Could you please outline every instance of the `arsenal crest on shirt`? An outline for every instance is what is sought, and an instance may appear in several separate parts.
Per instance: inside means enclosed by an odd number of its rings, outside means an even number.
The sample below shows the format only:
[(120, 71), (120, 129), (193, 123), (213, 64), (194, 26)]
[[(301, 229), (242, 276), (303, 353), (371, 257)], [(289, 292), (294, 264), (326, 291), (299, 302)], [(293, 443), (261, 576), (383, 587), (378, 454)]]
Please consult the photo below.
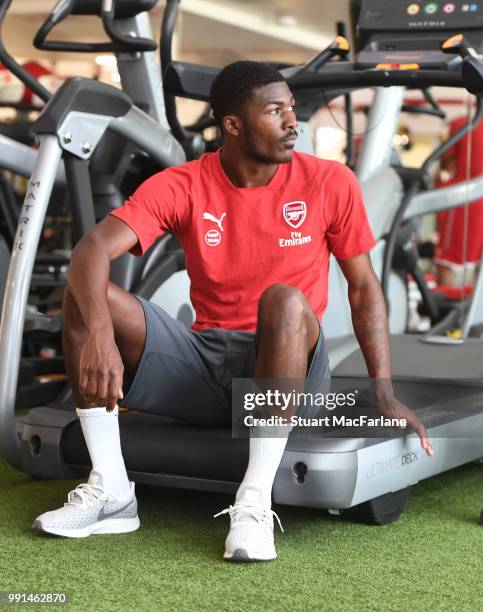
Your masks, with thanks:
[(302, 201), (292, 201), (294, 202), (285, 203), (283, 206), (283, 216), (288, 225), (295, 229), (302, 225), (306, 217), (307, 208), (306, 207), (306, 203)]

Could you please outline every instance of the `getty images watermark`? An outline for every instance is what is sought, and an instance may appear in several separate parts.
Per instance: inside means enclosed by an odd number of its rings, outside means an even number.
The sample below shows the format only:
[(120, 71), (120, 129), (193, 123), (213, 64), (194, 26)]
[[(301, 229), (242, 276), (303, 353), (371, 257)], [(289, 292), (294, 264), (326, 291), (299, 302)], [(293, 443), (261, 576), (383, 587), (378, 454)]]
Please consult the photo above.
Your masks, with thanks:
[[(408, 416), (414, 415), (430, 431), (431, 437), (450, 438), (481, 438), (481, 429), (479, 424), (483, 423), (483, 380), (426, 378), (390, 380), (372, 379), (365, 377), (334, 377), (314, 380), (237, 378), (232, 380), (232, 437), (248, 437), (256, 430), (258, 436), (279, 437), (279, 428), (285, 428), (291, 432), (291, 436), (327, 436), (335, 438), (384, 438), (407, 435), (413, 432)], [(448, 423), (454, 424), (456, 413), (458, 417), (458, 426), (448, 427)]]

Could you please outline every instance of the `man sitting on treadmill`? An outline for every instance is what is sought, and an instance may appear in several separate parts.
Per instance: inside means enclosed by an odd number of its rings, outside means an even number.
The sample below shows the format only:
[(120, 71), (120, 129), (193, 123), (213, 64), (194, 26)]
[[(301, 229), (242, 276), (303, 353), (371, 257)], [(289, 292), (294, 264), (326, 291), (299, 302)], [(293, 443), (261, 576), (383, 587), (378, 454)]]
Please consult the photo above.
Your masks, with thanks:
[[(144, 182), (122, 207), (109, 215), (80, 241), (73, 252), (64, 302), (64, 356), (92, 466), (88, 482), (71, 491), (64, 507), (38, 516), (33, 526), (44, 532), (70, 537), (133, 531), (139, 527), (134, 485), (128, 478), (121, 451), (118, 421), (118, 405), (180, 419), (188, 423), (214, 426), (231, 423), (230, 391), (232, 378), (301, 380), (303, 389), (316, 392), (327, 387), (329, 368), (320, 322), (327, 304), (329, 255), (333, 253), (346, 276), (354, 329), (373, 380), (376, 410), (382, 415), (405, 420), (419, 435), (423, 449), (431, 456), (432, 448), (425, 429), (412, 412), (394, 397), (390, 381), (390, 361), (386, 306), (367, 253), (374, 245), (356, 176), (345, 165), (292, 151), (297, 137), (293, 95), (279, 71), (262, 63), (242, 61), (227, 65), (216, 78), (211, 91), (211, 107), (223, 134), (223, 148), (191, 162), (162, 171)], [(287, 433), (267, 434), (251, 431), (248, 466), (233, 506), (226, 510), (231, 519), (224, 559), (257, 561), (275, 559), (271, 489), (287, 440)], [(196, 319), (191, 331), (156, 305), (128, 293), (109, 282), (110, 263), (128, 251), (140, 256), (165, 232), (174, 232), (184, 249)]]

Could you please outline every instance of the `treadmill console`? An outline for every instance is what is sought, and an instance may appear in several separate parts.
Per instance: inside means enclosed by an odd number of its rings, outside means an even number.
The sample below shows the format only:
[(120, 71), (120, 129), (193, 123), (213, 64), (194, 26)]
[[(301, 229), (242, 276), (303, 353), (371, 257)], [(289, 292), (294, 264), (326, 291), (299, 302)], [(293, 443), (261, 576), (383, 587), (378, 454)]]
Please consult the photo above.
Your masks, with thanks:
[(423, 69), (450, 69), (459, 65), (461, 61), (459, 57), (442, 53), (441, 44), (452, 35), (463, 34), (473, 48), (480, 54), (483, 50), (483, 0), (362, 0), (357, 29), (358, 67), (363, 68), (375, 67), (381, 64), (395, 67), (416, 65)]

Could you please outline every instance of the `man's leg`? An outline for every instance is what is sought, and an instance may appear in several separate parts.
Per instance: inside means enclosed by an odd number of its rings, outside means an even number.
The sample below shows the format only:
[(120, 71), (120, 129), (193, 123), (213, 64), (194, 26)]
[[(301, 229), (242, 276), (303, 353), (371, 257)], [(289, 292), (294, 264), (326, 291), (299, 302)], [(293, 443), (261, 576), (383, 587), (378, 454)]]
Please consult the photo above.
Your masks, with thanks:
[[(291, 388), (302, 393), (308, 369), (309, 358), (317, 344), (320, 328), (317, 318), (302, 292), (295, 288), (285, 285), (273, 285), (262, 294), (259, 304), (257, 331), (257, 356), (253, 378), (258, 379), (289, 379), (295, 383)], [(237, 494), (237, 500), (247, 487), (258, 489), (260, 496), (258, 502), (266, 507), (271, 506), (271, 491), (274, 478), (287, 442), (288, 428), (283, 428), (278, 432), (266, 432), (264, 427), (254, 431), (250, 439), (250, 451), (248, 468)], [(290, 417), (292, 412), (288, 411), (285, 415)]]
[[(80, 355), (87, 334), (80, 311), (70, 291), (66, 288), (63, 306), (63, 349), (66, 368), (76, 401), (77, 411), (93, 466), (90, 482), (100, 476), (105, 488), (110, 490), (118, 499), (127, 499), (130, 495), (130, 486), (121, 452), (117, 409), (110, 412), (103, 406), (96, 406), (85, 399), (79, 392), (79, 371)], [(126, 370), (130, 376), (134, 376), (143, 353), (146, 336), (146, 327), (143, 308), (136, 298), (110, 282), (108, 289), (108, 303), (112, 320), (116, 343)]]
[[(43, 531), (71, 537), (82, 537), (95, 533), (110, 533), (131, 531), (139, 526), (134, 487), (129, 481), (121, 451), (117, 408), (108, 412), (104, 406), (96, 406), (79, 393), (79, 370), (80, 356), (87, 334), (80, 311), (70, 291), (66, 288), (63, 306), (63, 346), (66, 368), (76, 402), (77, 411), (93, 466), (87, 485), (82, 485), (69, 495), (69, 503), (59, 510), (45, 513), (36, 519), (34, 526)], [(146, 339), (146, 327), (143, 308), (136, 298), (111, 283), (108, 290), (108, 302), (112, 319), (116, 343), (127, 373), (133, 376), (141, 359)]]
[[(285, 285), (272, 285), (260, 297), (256, 338), (257, 356), (253, 378), (260, 379), (291, 379), (291, 389), (302, 393), (310, 360), (319, 338), (320, 326), (316, 316), (302, 292), (295, 288)], [(273, 541), (273, 521), (271, 509), (271, 492), (274, 479), (286, 445), (290, 428), (282, 427), (269, 430), (265, 428), (256, 428), (251, 432), (248, 467), (236, 496), (235, 510), (231, 514), (231, 529), (226, 542), (225, 558), (236, 560), (255, 560), (272, 559), (276, 556)]]

